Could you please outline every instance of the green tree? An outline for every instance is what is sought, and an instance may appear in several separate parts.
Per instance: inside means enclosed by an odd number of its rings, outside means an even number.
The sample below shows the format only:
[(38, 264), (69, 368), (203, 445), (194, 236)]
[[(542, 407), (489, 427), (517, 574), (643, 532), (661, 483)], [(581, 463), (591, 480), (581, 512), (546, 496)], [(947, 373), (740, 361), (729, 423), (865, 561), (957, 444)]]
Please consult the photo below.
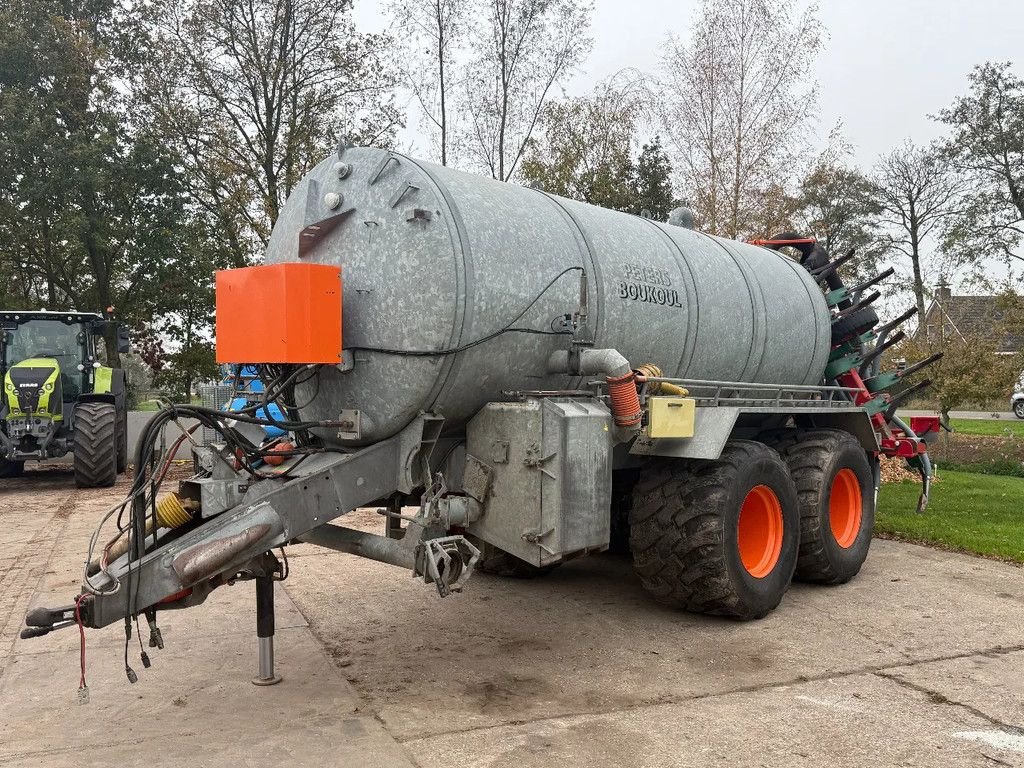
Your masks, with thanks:
[(56, 308), (66, 296), (57, 283), (55, 272), (71, 258), (61, 244), (74, 233), (76, 216), (66, 175), (70, 171), (69, 160), (82, 143), (79, 139), (86, 112), (94, 49), (73, 21), (61, 17), (59, 6), (34, 0), (14, 0), (0, 8), (0, 169), (0, 257), (10, 282), (5, 287), (7, 306), (35, 307), (44, 302)]
[(154, 380), (154, 385), (163, 390), (177, 402), (189, 403), (196, 383), (216, 379), (219, 372), (213, 347), (209, 342), (199, 342), (184, 346), (166, 356), (166, 363)]
[(971, 188), (971, 194), (961, 214), (946, 228), (945, 250), (960, 254), (962, 262), (980, 254), (1000, 254), (1008, 258), (1024, 259), (1018, 252), (1024, 233), (1024, 81), (1015, 75), (1009, 62), (988, 62), (975, 68), (969, 77), (970, 91), (938, 114), (938, 119), (952, 130), (942, 149), (958, 174), (966, 177)]
[(675, 197), (671, 180), (672, 167), (667, 154), (662, 145), (660, 136), (656, 135), (650, 142), (644, 144), (634, 167), (633, 176), (634, 197), (632, 206), (625, 209), (635, 213), (648, 212), (652, 219), (659, 221), (666, 221), (671, 210), (679, 204)]
[(671, 183), (672, 169), (659, 137), (655, 137), (637, 153), (638, 134), (646, 113), (646, 98), (639, 78), (630, 72), (624, 72), (597, 86), (589, 95), (550, 104), (545, 109), (540, 136), (531, 140), (526, 158), (521, 165), (520, 175), (524, 182), (536, 185), (548, 192), (612, 209), (638, 214), (644, 213), (663, 222), (676, 204)]
[(852, 250), (858, 253), (858, 257), (844, 268), (844, 272), (865, 276), (875, 268), (883, 250), (880, 241), (880, 220), (882, 209), (876, 195), (876, 188), (865, 174), (849, 163), (850, 148), (843, 145), (824, 152), (801, 182), (794, 200), (794, 217), (798, 230), (814, 236), (832, 257), (839, 257)]
[[(118, 75), (133, 66), (124, 37), (133, 26), (130, 14), (123, 7), (101, 2), (55, 2), (51, 0), (13, 0), (0, 10), (0, 165), (4, 170), (0, 187), (0, 251), (5, 256), (7, 270), (21, 276), (20, 292), (26, 302), (49, 307), (99, 310), (113, 305), (124, 320), (149, 319), (155, 306), (156, 292), (149, 277), (172, 251), (181, 202), (175, 166), (163, 143), (133, 123)], [(116, 365), (120, 360), (112, 333), (106, 339), (107, 358)]]
[(215, 270), (226, 267), (231, 261), (230, 246), (217, 238), (208, 219), (199, 211), (190, 216), (183, 216), (180, 235), (181, 251), (163, 264), (160, 273), (154, 276), (160, 287), (161, 293), (170, 299), (161, 306), (161, 313), (155, 325), (159, 328), (158, 368), (154, 383), (187, 403), (196, 383), (217, 377), (214, 343)]
[(551, 193), (617, 210), (632, 210), (636, 204), (636, 171), (632, 158), (637, 124), (641, 111), (639, 91), (632, 83), (613, 80), (598, 86), (592, 95), (549, 104), (544, 111), (541, 136), (530, 142), (528, 153), (520, 169), (521, 179)]

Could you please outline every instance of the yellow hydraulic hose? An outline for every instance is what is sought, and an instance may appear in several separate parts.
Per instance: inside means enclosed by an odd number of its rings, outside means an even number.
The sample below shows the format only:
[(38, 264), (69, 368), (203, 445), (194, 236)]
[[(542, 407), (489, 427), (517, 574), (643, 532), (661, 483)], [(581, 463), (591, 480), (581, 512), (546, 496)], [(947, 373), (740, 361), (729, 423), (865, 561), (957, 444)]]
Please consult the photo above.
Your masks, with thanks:
[(159, 526), (166, 528), (175, 528), (185, 524), (191, 519), (192, 515), (186, 510), (177, 494), (171, 493), (156, 501), (156, 518)]
[[(197, 502), (190, 500), (183, 501), (176, 493), (170, 493), (157, 500), (156, 507), (156, 522), (158, 528), (177, 528), (189, 522), (194, 515), (194, 511), (198, 506)], [(129, 540), (128, 535), (120, 534), (106, 549), (105, 558), (108, 563), (127, 552)], [(89, 574), (97, 573), (100, 569), (102, 556), (98, 556), (90, 563)], [(147, 536), (153, 532), (153, 522), (152, 518), (147, 517), (145, 532)]]
[[(652, 395), (670, 395), (684, 397), (688, 395), (688, 390), (675, 384), (667, 382), (648, 382), (648, 392)], [(640, 366), (636, 369), (636, 373), (649, 378), (659, 378), (663, 377), (663, 371), (656, 365), (648, 363)]]

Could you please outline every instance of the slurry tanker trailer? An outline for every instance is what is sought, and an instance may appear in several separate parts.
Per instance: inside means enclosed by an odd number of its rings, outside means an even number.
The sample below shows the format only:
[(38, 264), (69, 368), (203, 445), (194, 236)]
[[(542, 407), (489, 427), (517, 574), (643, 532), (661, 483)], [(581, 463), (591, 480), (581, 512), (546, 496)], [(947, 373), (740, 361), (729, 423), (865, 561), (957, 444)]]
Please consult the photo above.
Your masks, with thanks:
[[(909, 387), (900, 380), (931, 361), (894, 373), (880, 372), (878, 362), (909, 314), (883, 326), (871, 306), (885, 273), (856, 285), (844, 285), (838, 266), (813, 240), (790, 234), (745, 244), (441, 167), (384, 150), (343, 146), (308, 174), (288, 200), (274, 228), (263, 265), (216, 274), (218, 361), (256, 366), (264, 385), (262, 400), (232, 413), (179, 404), (156, 413), (137, 441), (135, 480), (126, 498), (105, 516), (90, 545), (82, 590), (73, 605), (29, 612), (25, 637), (72, 625), (95, 627), (148, 620), (151, 645), (161, 645), (158, 613), (198, 605), (218, 586), (244, 578), (256, 580), (261, 682), (272, 682), (273, 581), (286, 575), (285, 547), (304, 541), (406, 568), (444, 596), (462, 590), (474, 568), (514, 576), (541, 575), (571, 558), (627, 546), (642, 584), (656, 600), (681, 609), (745, 619), (760, 618), (778, 606), (793, 578), (835, 585), (855, 576), (869, 552), (882, 455), (903, 457), (923, 475), (922, 509), (931, 472), (924, 442), (894, 414), (899, 401), (928, 382)], [(176, 445), (166, 448), (162, 428), (185, 416), (217, 432), (213, 444), (193, 448), (195, 474), (170, 492), (160, 487)], [(344, 526), (345, 514), (368, 505), (382, 513), (380, 535)]]

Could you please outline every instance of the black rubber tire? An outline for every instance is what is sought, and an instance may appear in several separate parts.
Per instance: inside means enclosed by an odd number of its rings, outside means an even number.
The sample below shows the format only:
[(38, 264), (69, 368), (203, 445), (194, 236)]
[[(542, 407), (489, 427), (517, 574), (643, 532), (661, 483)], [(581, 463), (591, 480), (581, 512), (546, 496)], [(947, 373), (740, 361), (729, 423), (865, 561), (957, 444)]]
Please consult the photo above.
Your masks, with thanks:
[(1024, 419), (1024, 400), (1018, 400), (1014, 405), (1013, 409), (1015, 416), (1019, 419)]
[[(847, 582), (859, 572), (868, 554), (872, 537), (875, 513), (874, 476), (868, 456), (856, 438), (842, 430), (821, 429), (812, 431), (786, 430), (775, 438), (774, 445), (787, 464), (798, 491), (800, 506), (800, 549), (795, 576), (798, 580), (824, 584), (841, 584)], [(860, 529), (850, 547), (842, 548), (833, 534), (829, 513), (832, 487), (835, 476), (844, 468), (849, 469), (856, 475), (862, 498)]]
[(25, 461), (13, 461), (5, 459), (0, 459), (0, 479), (14, 478), (19, 477), (23, 474)]
[[(764, 444), (743, 439), (727, 443), (718, 461), (666, 460), (646, 466), (636, 487), (630, 517), (631, 535), (630, 542), (635, 568), (646, 590), (662, 603), (694, 612), (721, 615), (743, 620), (760, 619), (778, 606), (791, 581), (797, 561), (799, 541), (799, 512), (796, 488), (780, 455)], [(775, 566), (762, 578), (754, 578), (742, 564), (738, 543), (738, 525), (741, 507), (752, 487), (767, 484), (781, 502), (783, 526), (781, 548)]]
[(633, 490), (640, 476), (639, 471), (634, 469), (616, 471), (613, 475), (611, 498), (610, 521), (609, 552), (616, 555), (628, 555), (630, 551), (629, 539), (630, 535), (629, 516), (633, 501)]
[(117, 474), (121, 474), (126, 471), (128, 464), (128, 441), (127, 432), (128, 428), (127, 417), (127, 411), (123, 410), (118, 414), (117, 425), (118, 423), (116, 470)]
[(544, 576), (550, 573), (562, 563), (557, 563), (542, 567), (532, 565), (497, 547), (477, 539), (472, 539), (472, 543), (480, 549), (481, 554), (475, 568), (484, 573), (510, 578), (527, 579)]
[(117, 419), (115, 405), (108, 403), (96, 402), (80, 403), (75, 410), (74, 443), (74, 463), (75, 483), (78, 488), (109, 487), (115, 484), (117, 472)]
[(832, 345), (836, 346), (850, 340), (854, 339), (875, 327), (879, 321), (878, 315), (872, 307), (865, 307), (832, 321), (831, 334)]

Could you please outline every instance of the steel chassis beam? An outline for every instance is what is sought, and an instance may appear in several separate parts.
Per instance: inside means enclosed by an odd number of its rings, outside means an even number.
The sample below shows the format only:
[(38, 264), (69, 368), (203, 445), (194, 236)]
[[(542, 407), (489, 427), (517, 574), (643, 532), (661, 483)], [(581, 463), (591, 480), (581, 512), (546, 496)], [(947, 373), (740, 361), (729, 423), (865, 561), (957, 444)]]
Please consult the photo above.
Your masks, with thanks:
[[(240, 504), (192, 530), (150, 550), (141, 560), (129, 562), (126, 555), (107, 570), (120, 586), (114, 593), (90, 596), (82, 608), (86, 625), (100, 628), (159, 603), (162, 609), (190, 606), (202, 602), (213, 587), (245, 569), (251, 560), (359, 507), (384, 498), (397, 491), (407, 493), (430, 482), (426, 460), (440, 432), (443, 418), (423, 413), (415, 421), (394, 437), (348, 454), (330, 453), (315, 455), (303, 462), (287, 479), (268, 479), (252, 484)], [(98, 578), (96, 584), (101, 591), (105, 582)]]

